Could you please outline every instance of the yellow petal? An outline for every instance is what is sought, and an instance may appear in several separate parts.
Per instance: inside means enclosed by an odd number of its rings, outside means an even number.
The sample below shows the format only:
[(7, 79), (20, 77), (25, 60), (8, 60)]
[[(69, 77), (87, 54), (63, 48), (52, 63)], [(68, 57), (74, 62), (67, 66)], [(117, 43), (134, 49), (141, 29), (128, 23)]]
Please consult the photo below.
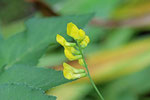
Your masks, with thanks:
[(66, 63), (63, 63), (63, 68), (64, 66), (63, 73), (65, 78), (68, 79), (72, 79), (74, 71), (73, 73), (73, 71), (72, 67)]
[(66, 63), (63, 63), (64, 70), (65, 70), (72, 73), (77, 74), (86, 72), (83, 70), (85, 69), (79, 69), (75, 68), (70, 65)]
[(79, 41), (83, 40), (85, 37), (85, 32), (81, 29), (79, 30), (77, 26), (71, 22), (72, 23), (68, 23), (67, 26), (67, 34), (76, 40)]
[(71, 50), (73, 47), (65, 47), (64, 54), (65, 52), (65, 55), (70, 61), (75, 60), (82, 58), (82, 56), (80, 55), (75, 55), (77, 56), (73, 55), (73, 54)]
[(63, 73), (65, 78), (70, 80), (71, 79), (75, 79), (83, 77), (87, 76), (86, 75), (85, 71), (82, 69), (78, 69), (74, 68), (68, 64), (67, 63), (63, 63), (63, 68), (64, 66)]
[(65, 78), (70, 80), (71, 78), (72, 80), (73, 74), (74, 73), (68, 72), (68, 71), (64, 69), (63, 72), (63, 74)]
[(76, 43), (72, 43), (68, 42), (63, 38), (65, 37), (60, 36), (62, 35), (57, 34), (56, 39), (57, 42), (63, 46), (67, 46), (72, 47), (76, 46)]
[(66, 42), (67, 42), (61, 35), (57, 34), (56, 39), (57, 42), (63, 46), (65, 46)]
[(78, 79), (79, 78), (86, 77), (87, 74), (86, 73), (82, 73), (76, 74), (69, 72), (65, 70), (63, 70), (63, 74), (65, 78), (69, 80)]
[(78, 35), (79, 30), (77, 26), (71, 22), (67, 24), (67, 34), (75, 39), (79, 36)]
[(80, 35), (79, 41), (83, 40), (85, 37), (85, 33), (81, 28), (79, 31), (79, 37)]
[(88, 44), (90, 41), (89, 37), (87, 36), (85, 36), (85, 37), (81, 43), (80, 44), (82, 48), (85, 48)]

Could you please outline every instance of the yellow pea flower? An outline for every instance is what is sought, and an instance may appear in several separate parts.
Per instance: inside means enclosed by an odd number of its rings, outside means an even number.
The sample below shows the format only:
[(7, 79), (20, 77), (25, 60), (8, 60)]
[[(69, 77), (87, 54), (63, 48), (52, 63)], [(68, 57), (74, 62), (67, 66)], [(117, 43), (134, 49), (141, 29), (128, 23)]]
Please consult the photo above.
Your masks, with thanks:
[(64, 48), (65, 50), (64, 51), (65, 55), (70, 61), (80, 59), (81, 57), (81, 55), (76, 55), (76, 56), (73, 54), (79, 54), (79, 50), (78, 52), (74, 47), (70, 47), (70, 46), (74, 46), (77, 44), (73, 43), (70, 43), (65, 40), (61, 35), (57, 34), (56, 38), (57, 42), (61, 44)]
[(60, 36), (62, 35), (57, 34), (56, 39), (56, 41), (60, 44), (65, 47), (66, 46), (75, 46), (77, 44), (73, 43), (70, 43), (65, 40), (64, 37)]
[(82, 48), (85, 48), (88, 44), (90, 41), (89, 37), (88, 36), (84, 36), (86, 37), (82, 40), (80, 44)]
[(73, 67), (66, 63), (63, 63), (63, 68), (64, 66), (63, 73), (65, 78), (71, 80), (71, 79), (75, 79), (79, 78), (87, 76), (86, 75), (86, 74), (84, 69), (77, 69)]
[[(88, 76), (89, 79), (97, 93), (101, 99), (102, 100), (104, 100), (103, 96), (101, 94), (98, 90), (91, 77), (89, 72), (88, 67), (83, 56), (82, 50), (87, 46), (90, 41), (89, 37), (86, 34), (85, 36), (85, 32), (81, 29), (77, 29), (79, 28), (74, 24), (70, 22), (70, 23), (67, 24), (67, 34), (71, 37), (76, 41), (76, 43), (70, 43), (65, 40), (62, 36), (58, 34), (56, 37), (57, 42), (61, 44), (64, 48), (64, 52), (66, 57), (70, 60), (72, 61), (73, 60), (78, 60), (78, 61), (80, 65), (85, 67), (86, 68), (86, 72), (82, 69), (77, 69), (71, 66), (66, 63), (63, 63), (63, 68), (64, 66), (63, 73), (65, 78), (70, 80), (73, 79), (77, 79), (83, 77)], [(76, 44), (77, 43), (77, 46)]]
[(71, 22), (67, 24), (67, 34), (76, 40), (79, 41), (83, 40), (85, 37), (85, 33), (82, 29), (78, 29), (78, 27), (74, 24)]
[(75, 60), (82, 58), (82, 56), (80, 55), (73, 55), (78, 52), (78, 51), (73, 48), (75, 47), (65, 47), (64, 54), (65, 52), (65, 55), (70, 61)]
[(57, 34), (56, 39), (57, 42), (63, 46), (65, 46), (66, 42), (67, 42), (61, 35)]

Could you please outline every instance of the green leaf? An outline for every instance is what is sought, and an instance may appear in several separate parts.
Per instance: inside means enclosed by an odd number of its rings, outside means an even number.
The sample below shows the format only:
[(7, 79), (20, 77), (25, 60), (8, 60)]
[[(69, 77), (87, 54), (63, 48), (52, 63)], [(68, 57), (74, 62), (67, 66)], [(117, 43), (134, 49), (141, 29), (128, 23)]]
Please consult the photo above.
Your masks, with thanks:
[(81, 15), (79, 16), (65, 16), (61, 17), (45, 18), (33, 18), (29, 20), (26, 22), (27, 30), (24, 32), (17, 34), (14, 36), (2, 42), (0, 42), (0, 59), (0, 66), (2, 66), (5, 64), (7, 64), (6, 68), (7, 67), (9, 67), (13, 65), (14, 64), (21, 64), (36, 65), (38, 61), (38, 60), (45, 52), (48, 46), (49, 46), (56, 42), (55, 38), (58, 33), (66, 37), (66, 27), (68, 22), (72, 22), (76, 24), (79, 28), (83, 28), (86, 23), (91, 19), (93, 15)]
[(56, 97), (52, 96), (49, 96), (43, 93), (45, 92), (37, 88), (34, 88), (30, 86), (28, 86), (24, 84), (19, 84), (15, 83), (13, 84), (6, 84), (0, 85), (0, 98), (3, 100), (56, 100)]
[(36, 87), (44, 89), (42, 90), (47, 90), (51, 88), (67, 82), (69, 82), (69, 80), (65, 79), (63, 75), (62, 71), (56, 71), (52, 69), (40, 68), (28, 66), (22, 65), (16, 65), (12, 67), (7, 70), (1, 74), (0, 79), (0, 84), (5, 83), (26, 83), (26, 84)]

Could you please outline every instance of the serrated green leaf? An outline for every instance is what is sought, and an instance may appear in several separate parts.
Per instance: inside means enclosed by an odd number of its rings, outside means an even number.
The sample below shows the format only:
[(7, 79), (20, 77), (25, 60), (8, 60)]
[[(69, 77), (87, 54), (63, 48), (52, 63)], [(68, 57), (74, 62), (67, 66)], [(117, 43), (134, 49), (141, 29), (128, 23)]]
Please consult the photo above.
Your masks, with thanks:
[(43, 93), (45, 92), (39, 89), (28, 86), (24, 84), (18, 84), (14, 83), (16, 84), (6, 84), (0, 85), (0, 98), (3, 100), (56, 100), (56, 97), (52, 96), (49, 96)]
[(91, 19), (93, 15), (89, 14), (91, 15), (70, 16), (57, 17), (49, 18), (33, 18), (29, 20), (26, 22), (27, 30), (24, 32), (17, 34), (14, 36), (2, 42), (0, 42), (0, 59), (0, 66), (2, 66), (5, 64), (7, 64), (6, 68), (7, 67), (9, 67), (13, 65), (14, 64), (20, 64), (36, 65), (38, 61), (39, 58), (44, 54), (46, 50), (50, 43), (51, 44), (56, 43), (56, 39), (55, 41), (56, 36), (58, 33), (66, 37), (66, 28), (68, 22), (72, 22), (76, 24), (79, 28), (83, 28), (84, 25)]
[(51, 88), (64, 83), (69, 82), (69, 80), (65, 79), (63, 75), (62, 71), (56, 71), (52, 69), (40, 68), (28, 66), (22, 65), (16, 65), (12, 67), (7, 70), (1, 74), (0, 79), (0, 84), (5, 83), (25, 83), (31, 85), (35, 87), (42, 88), (43, 90), (47, 90)]

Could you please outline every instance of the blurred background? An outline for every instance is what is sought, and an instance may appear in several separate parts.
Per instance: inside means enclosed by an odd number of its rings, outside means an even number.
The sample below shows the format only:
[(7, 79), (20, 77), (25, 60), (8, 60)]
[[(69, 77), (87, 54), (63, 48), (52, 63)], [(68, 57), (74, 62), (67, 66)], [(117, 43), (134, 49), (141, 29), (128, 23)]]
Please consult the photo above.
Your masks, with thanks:
[[(91, 41), (88, 47), (84, 51), (91, 75), (99, 89), (102, 93), (105, 99), (106, 100), (150, 100), (150, 0), (0, 0), (0, 24), (3, 35), (6, 39), (17, 33), (25, 30), (24, 21), (29, 18), (34, 17), (52, 17), (72, 15), (79, 15), (91, 13), (95, 14), (93, 18), (89, 23), (84, 29), (90, 37)], [(51, 90), (47, 91), (47, 94), (51, 94), (57, 96), (57, 100), (99, 100), (98, 96), (90, 84), (88, 78), (82, 78), (82, 79), (56, 87)], [(63, 53), (63, 48), (58, 45), (54, 45), (49, 47), (46, 54), (39, 60), (38, 66), (42, 66), (50, 68), (54, 67), (57, 71), (62, 69), (62, 62), (67, 61)], [(67, 62), (74, 67), (81, 67), (75, 62)]]

